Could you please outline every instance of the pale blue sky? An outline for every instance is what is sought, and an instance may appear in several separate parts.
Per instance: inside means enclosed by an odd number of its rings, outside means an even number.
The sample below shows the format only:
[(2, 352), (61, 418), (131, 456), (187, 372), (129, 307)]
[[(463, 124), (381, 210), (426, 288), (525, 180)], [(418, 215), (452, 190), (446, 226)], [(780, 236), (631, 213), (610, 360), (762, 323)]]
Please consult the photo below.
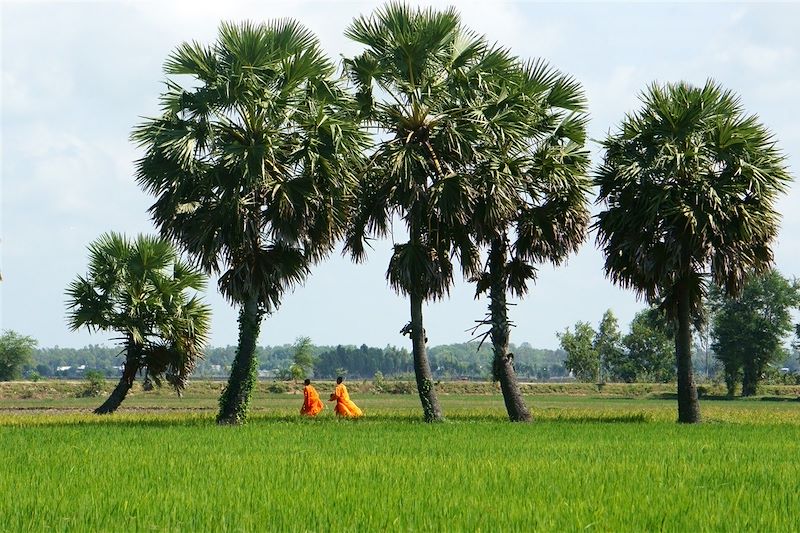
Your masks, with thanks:
[[(42, 346), (74, 346), (106, 342), (105, 336), (69, 332), (65, 326), (64, 288), (86, 265), (86, 246), (101, 233), (112, 229), (130, 234), (154, 231), (145, 212), (151, 201), (133, 181), (133, 162), (139, 154), (127, 137), (140, 116), (155, 115), (163, 78), (161, 67), (168, 53), (184, 40), (213, 41), (219, 21), (295, 17), (317, 33), (330, 56), (350, 55), (359, 49), (341, 35), (353, 16), (371, 11), (379, 2), (2, 2), (2, 169), (0, 245), (0, 329), (11, 329), (36, 337)], [(800, 4), (506, 3), (481, 1), (440, 3), (459, 7), (466, 24), (524, 57), (543, 57), (584, 84), (591, 111), (590, 136), (599, 139), (637, 105), (637, 94), (648, 82), (685, 80), (698, 84), (711, 76), (740, 95), (744, 104), (774, 132), (795, 176), (800, 163), (800, 38), (797, 34)], [(299, 335), (310, 335), (316, 344), (409, 344), (398, 332), (408, 319), (408, 304), (389, 289), (384, 278), (391, 242), (378, 243), (367, 264), (355, 265), (337, 255), (317, 267), (307, 283), (286, 297), (280, 311), (264, 320), (260, 344), (290, 343)], [(630, 292), (617, 289), (602, 276), (603, 260), (591, 235), (579, 253), (560, 269), (542, 266), (537, 286), (511, 312), (516, 325), (511, 341), (556, 348), (556, 333), (582, 319), (596, 324), (606, 308), (613, 308), (624, 328), (643, 305)], [(473, 287), (459, 281), (449, 299), (426, 307), (426, 325), (431, 345), (469, 340), (466, 330), (485, 313), (486, 300), (473, 301)], [(800, 195), (797, 184), (779, 204), (784, 222), (776, 247), (777, 266), (786, 275), (800, 274)], [(214, 311), (212, 345), (236, 343), (236, 312), (218, 295), (213, 281), (206, 297)], [(599, 149), (594, 142), (589, 146), (596, 161)]]

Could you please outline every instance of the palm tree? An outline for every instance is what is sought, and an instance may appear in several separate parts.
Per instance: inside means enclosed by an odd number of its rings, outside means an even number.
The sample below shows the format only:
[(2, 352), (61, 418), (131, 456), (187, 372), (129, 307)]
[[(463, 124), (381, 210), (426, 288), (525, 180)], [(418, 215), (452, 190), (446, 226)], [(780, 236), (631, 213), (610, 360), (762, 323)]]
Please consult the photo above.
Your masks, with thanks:
[(170, 242), (156, 237), (140, 235), (132, 242), (123, 235), (111, 232), (103, 235), (89, 246), (89, 269), (86, 277), (80, 276), (68, 286), (68, 324), (73, 331), (85, 327), (91, 331), (105, 331), (119, 333), (125, 360), (121, 379), (111, 395), (94, 413), (103, 414), (114, 412), (124, 400), (138, 373), (144, 371), (146, 381), (151, 378), (158, 384), (163, 378), (180, 393), (184, 388), (198, 358), (202, 355), (210, 325), (210, 308), (188, 292), (203, 290), (206, 285), (206, 276), (180, 259)]
[(158, 198), (149, 210), (162, 235), (177, 241), (206, 272), (220, 274), (219, 287), (223, 295), (240, 307), (238, 345), (229, 381), (220, 399), (219, 423), (244, 423), (257, 371), (255, 349), (262, 317), (278, 309), (283, 293), (305, 280), (312, 264), (327, 256), (343, 229), (352, 189), (359, 173), (366, 137), (353, 120), (353, 101), (343, 90), (330, 60), (323, 54), (316, 36), (293, 20), (283, 20), (262, 24), (221, 24), (217, 41), (209, 47), (195, 42), (180, 45), (165, 62), (166, 75), (191, 77), (190, 89), (168, 79), (162, 116), (144, 122), (132, 136), (147, 152), (138, 163), (138, 182)]
[(513, 355), (508, 352), (511, 323), (508, 318), (507, 292), (520, 298), (526, 294), (529, 282), (535, 279), (537, 263), (548, 261), (559, 265), (571, 253), (576, 251), (585, 238), (589, 215), (587, 195), (591, 184), (585, 174), (588, 164), (588, 154), (584, 147), (585, 141), (586, 102), (579, 84), (571, 78), (551, 68), (543, 60), (520, 65), (513, 76), (502, 76), (496, 84), (481, 91), (481, 108), (486, 120), (485, 134), (479, 148), (485, 160), (474, 169), (477, 198), (470, 220), (472, 231), (479, 244), (488, 247), (488, 257), (483, 271), (477, 278), (477, 295), (489, 292), (489, 311), (485, 320), (479, 321), (475, 331), (483, 325), (491, 326), (482, 339), (490, 335), (493, 346), (493, 377), (500, 382), (509, 418), (513, 421), (530, 421), (531, 417), (520, 392), (513, 365)]
[(411, 336), (417, 386), (426, 422), (442, 419), (426, 351), (422, 307), (425, 300), (445, 297), (453, 280), (453, 255), (460, 257), (462, 271), (469, 276), (476, 272), (478, 255), (467, 228), (469, 208), (474, 196), (469, 171), (479, 155), (475, 150), (481, 131), (481, 117), (469, 102), (484, 84), (483, 76), (508, 69), (511, 61), (504, 51), (490, 49), (483, 38), (464, 29), (455, 10), (417, 9), (393, 2), (367, 16), (357, 17), (346, 31), (346, 35), (367, 48), (359, 55), (344, 62), (355, 86), (363, 120), (373, 129), (380, 140), (370, 158), (360, 192), (360, 201), (348, 233), (346, 248), (357, 262), (365, 260), (365, 243), (370, 235), (384, 236), (388, 234), (393, 216), (401, 216), (408, 231), (408, 242), (395, 245), (387, 274), (388, 281), (395, 290), (410, 297), (411, 321), (400, 331)]
[(699, 317), (709, 278), (729, 295), (738, 295), (748, 273), (766, 271), (773, 259), (771, 245), (778, 231), (779, 216), (773, 205), (791, 179), (771, 133), (752, 115), (746, 115), (738, 97), (709, 79), (701, 89), (684, 82), (664, 85), (652, 84), (641, 97), (644, 108), (626, 117), (617, 133), (608, 136), (603, 145), (606, 154), (593, 179), (606, 209), (599, 214), (594, 225), (598, 232), (597, 238), (606, 255), (605, 272), (615, 283), (635, 290), (650, 303), (658, 303), (676, 324), (676, 350), (678, 385), (678, 422), (690, 423), (701, 421), (691, 363), (691, 319)]

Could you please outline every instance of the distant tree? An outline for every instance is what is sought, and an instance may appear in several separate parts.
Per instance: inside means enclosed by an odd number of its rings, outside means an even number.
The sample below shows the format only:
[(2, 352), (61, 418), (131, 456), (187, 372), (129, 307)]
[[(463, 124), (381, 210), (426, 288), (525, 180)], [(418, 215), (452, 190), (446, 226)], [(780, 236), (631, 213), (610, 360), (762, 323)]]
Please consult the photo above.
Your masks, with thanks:
[(210, 308), (190, 292), (205, 289), (206, 276), (180, 259), (170, 243), (160, 238), (142, 235), (131, 241), (123, 235), (111, 232), (103, 235), (89, 246), (89, 267), (87, 276), (78, 276), (67, 288), (69, 326), (73, 331), (85, 327), (90, 331), (117, 332), (125, 358), (122, 376), (109, 398), (94, 412), (100, 414), (113, 413), (124, 400), (138, 372), (145, 371), (145, 379), (152, 378), (158, 383), (164, 379), (181, 393), (203, 350), (210, 326)]
[(51, 367), (45, 364), (37, 364), (36, 367), (36, 372), (42, 377), (48, 377), (52, 375), (52, 371)]
[(5, 330), (0, 337), (0, 381), (18, 380), (21, 376), (21, 371), (24, 365), (29, 364), (32, 360), (32, 355), (37, 344), (37, 341), (31, 337), (22, 335), (12, 330)]
[(715, 356), (722, 362), (729, 395), (733, 394), (735, 385), (741, 376), (742, 384), (742, 397), (756, 394), (758, 383), (768, 364), (783, 359), (786, 355), (784, 342), (794, 329), (791, 312), (800, 305), (800, 283), (786, 279), (777, 270), (770, 270), (765, 273), (748, 279), (740, 295), (736, 298), (727, 297), (719, 289), (712, 290), (712, 304), (714, 308), (713, 329), (712, 333)]
[(599, 358), (599, 381), (602, 382), (606, 380), (616, 380), (617, 376), (614, 371), (614, 367), (624, 356), (624, 349), (622, 343), (622, 335), (619, 329), (617, 319), (613, 313), (609, 308), (604, 314), (594, 338), (593, 347), (597, 353)]
[(293, 363), (290, 369), (292, 379), (297, 380), (303, 379), (310, 375), (313, 369), (315, 360), (313, 350), (313, 345), (310, 337), (304, 336), (297, 338), (293, 347)]
[(614, 282), (642, 294), (650, 304), (661, 304), (671, 320), (675, 321), (678, 394), (678, 422), (686, 423), (700, 422), (700, 412), (692, 368), (692, 321), (698, 317), (709, 278), (731, 296), (739, 293), (747, 273), (767, 270), (773, 259), (771, 247), (778, 230), (779, 215), (775, 210), (775, 201), (791, 180), (783, 154), (778, 150), (774, 137), (754, 116), (746, 114), (737, 96), (709, 80), (703, 87), (694, 87), (684, 82), (664, 85), (652, 84), (641, 97), (643, 108), (626, 116), (618, 131), (603, 141), (604, 159), (595, 174), (595, 184), (599, 189), (598, 202), (606, 204), (595, 224), (598, 242), (606, 255), (605, 272)]
[(567, 329), (558, 335), (561, 347), (568, 355), (563, 365), (574, 375), (577, 380), (587, 382), (598, 382), (600, 363), (599, 355), (594, 346), (594, 340), (596, 333), (588, 322), (577, 322), (574, 327), (574, 331)]
[(621, 340), (625, 349), (623, 356), (615, 361), (612, 372), (625, 382), (641, 381), (658, 382), (669, 382), (675, 378), (675, 352), (674, 337), (672, 329), (659, 309), (651, 307), (636, 314), (630, 326), (630, 332)]

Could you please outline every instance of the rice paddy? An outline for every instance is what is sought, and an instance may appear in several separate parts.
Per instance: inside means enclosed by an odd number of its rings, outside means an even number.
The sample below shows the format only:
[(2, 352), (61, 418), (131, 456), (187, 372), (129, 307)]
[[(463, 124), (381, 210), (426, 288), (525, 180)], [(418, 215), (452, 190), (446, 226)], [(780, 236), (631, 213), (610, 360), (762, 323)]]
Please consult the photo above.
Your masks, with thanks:
[(215, 398), (201, 395), (181, 399), (137, 394), (127, 400), (119, 414), (99, 418), (86, 412), (98, 399), (3, 399), (0, 408), (0, 531), (373, 531), (690, 531), (794, 531), (800, 529), (800, 401), (702, 401), (704, 425), (677, 426), (674, 399), (547, 396), (528, 397), (537, 420), (530, 426), (506, 423), (500, 395), (444, 395), (441, 399), (449, 422), (431, 425), (421, 423), (416, 395), (352, 395), (368, 416), (358, 421), (337, 421), (329, 407), (315, 420), (300, 419), (298, 395), (274, 394), (257, 396), (250, 423), (243, 427), (218, 427), (213, 423)]

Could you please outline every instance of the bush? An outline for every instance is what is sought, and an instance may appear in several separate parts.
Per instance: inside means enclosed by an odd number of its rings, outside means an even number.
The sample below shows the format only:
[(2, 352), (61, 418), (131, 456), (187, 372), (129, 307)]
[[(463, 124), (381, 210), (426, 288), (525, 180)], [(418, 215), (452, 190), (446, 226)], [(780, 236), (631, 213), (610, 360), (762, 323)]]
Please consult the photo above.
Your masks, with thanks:
[(412, 394), (417, 392), (416, 386), (414, 382), (404, 381), (392, 381), (394, 382), (387, 383), (384, 389), (386, 393), (393, 394)]
[(87, 371), (85, 375), (85, 386), (82, 392), (81, 396), (86, 397), (95, 397), (100, 395), (103, 391), (105, 383), (105, 377), (101, 372), (92, 370), (93, 371)]
[(376, 371), (373, 378), (373, 383), (372, 385), (373, 391), (377, 393), (384, 392), (386, 381), (382, 372), (380, 371)]
[(273, 393), (285, 393), (289, 391), (289, 387), (287, 384), (280, 381), (272, 381), (267, 387), (268, 392)]

